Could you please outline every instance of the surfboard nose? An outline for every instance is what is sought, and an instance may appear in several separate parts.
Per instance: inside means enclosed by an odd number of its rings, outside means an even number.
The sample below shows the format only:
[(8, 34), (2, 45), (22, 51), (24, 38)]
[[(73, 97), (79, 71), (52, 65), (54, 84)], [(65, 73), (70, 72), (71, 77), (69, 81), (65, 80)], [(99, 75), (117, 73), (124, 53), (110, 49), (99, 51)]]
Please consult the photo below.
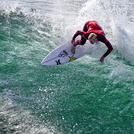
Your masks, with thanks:
[(46, 65), (44, 61), (43, 62), (42, 60), (41, 65)]

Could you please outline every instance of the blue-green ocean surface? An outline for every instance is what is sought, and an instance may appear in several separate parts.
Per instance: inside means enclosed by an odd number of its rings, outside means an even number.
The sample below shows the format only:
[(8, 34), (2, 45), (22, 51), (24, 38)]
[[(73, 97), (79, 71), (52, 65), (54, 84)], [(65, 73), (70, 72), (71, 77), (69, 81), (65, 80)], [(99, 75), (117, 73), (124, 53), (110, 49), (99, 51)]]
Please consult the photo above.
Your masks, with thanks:
[[(131, 0), (123, 0), (121, 1), (115, 0), (51, 0), (1, 0), (0, 3), (0, 134), (134, 134), (134, 9), (134, 2)], [(67, 64), (56, 66), (45, 66), (41, 65), (41, 61), (53, 50), (63, 44), (70, 41), (77, 30), (82, 30), (85, 22), (90, 20), (96, 20), (108, 34), (106, 36), (113, 46), (114, 49), (111, 54), (107, 56), (103, 64), (99, 62), (100, 57), (105, 53), (107, 49), (105, 45), (99, 42), (94, 45), (90, 45), (88, 41), (83, 47), (86, 54), (81, 58)]]

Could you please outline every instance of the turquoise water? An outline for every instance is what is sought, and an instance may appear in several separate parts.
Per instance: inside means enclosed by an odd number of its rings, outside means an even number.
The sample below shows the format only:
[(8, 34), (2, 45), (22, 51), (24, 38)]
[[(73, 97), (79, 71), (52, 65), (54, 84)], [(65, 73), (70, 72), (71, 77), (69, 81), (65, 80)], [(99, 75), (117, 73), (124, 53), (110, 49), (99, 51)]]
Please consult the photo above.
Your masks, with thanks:
[[(133, 37), (134, 33), (134, 19), (133, 12), (134, 2), (124, 0), (120, 2), (116, 0), (112, 1), (96, 0), (78, 0), (74, 1), (70, 0), (62, 1), (61, 0), (53, 1), (38, 0), (34, 1), (20, 0), (15, 1), (5, 0), (0, 2), (0, 133), (3, 134), (17, 133), (34, 134), (134, 134), (134, 51), (134, 41)], [(85, 52), (85, 56), (73, 62), (59, 66), (45, 66), (41, 65), (41, 61), (53, 50), (66, 42), (70, 41), (77, 29), (82, 30), (84, 23), (89, 20), (96, 20), (106, 32), (113, 34), (114, 36), (107, 34), (107, 37), (113, 46), (114, 50), (112, 52), (105, 60), (103, 64), (99, 62), (99, 59), (107, 49), (104, 44), (100, 42), (91, 46), (88, 41), (84, 46)]]

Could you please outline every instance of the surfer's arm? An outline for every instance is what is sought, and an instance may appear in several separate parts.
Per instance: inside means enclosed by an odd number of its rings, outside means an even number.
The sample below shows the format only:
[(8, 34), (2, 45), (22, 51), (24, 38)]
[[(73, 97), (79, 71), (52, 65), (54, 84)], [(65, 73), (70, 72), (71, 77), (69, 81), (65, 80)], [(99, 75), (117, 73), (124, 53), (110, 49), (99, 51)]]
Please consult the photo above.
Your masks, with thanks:
[(81, 36), (86, 33), (86, 32), (78, 30), (74, 35), (71, 42), (72, 42), (73, 46), (75, 43), (75, 39), (78, 35), (82, 35)]
[(78, 30), (74, 35), (72, 39), (72, 40), (76, 40), (75, 39), (78, 35), (82, 35), (86, 33), (83, 31)]
[(100, 41), (104, 43), (107, 47), (108, 48), (106, 52), (106, 54), (105, 52), (103, 56), (105, 59), (106, 56), (110, 54), (113, 49), (113, 48), (110, 42), (103, 36), (103, 37)]
[(101, 35), (101, 38), (98, 40), (104, 43), (108, 48), (106, 52), (106, 54), (105, 52), (101, 58), (100, 57), (100, 62), (102, 62), (103, 63), (106, 56), (110, 54), (110, 53), (113, 49), (112, 45), (111, 44), (106, 38), (106, 37)]

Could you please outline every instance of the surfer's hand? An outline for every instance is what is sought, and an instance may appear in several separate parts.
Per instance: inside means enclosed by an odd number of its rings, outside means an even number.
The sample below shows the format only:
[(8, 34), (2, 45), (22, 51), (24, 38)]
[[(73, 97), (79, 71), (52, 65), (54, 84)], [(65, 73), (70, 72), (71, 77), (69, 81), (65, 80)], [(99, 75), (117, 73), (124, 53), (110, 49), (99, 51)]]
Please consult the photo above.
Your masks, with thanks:
[(100, 59), (100, 62), (103, 63), (104, 63), (104, 58), (106, 57), (102, 56)]
[(71, 47), (71, 51), (74, 55), (75, 53), (75, 46), (73, 44)]

